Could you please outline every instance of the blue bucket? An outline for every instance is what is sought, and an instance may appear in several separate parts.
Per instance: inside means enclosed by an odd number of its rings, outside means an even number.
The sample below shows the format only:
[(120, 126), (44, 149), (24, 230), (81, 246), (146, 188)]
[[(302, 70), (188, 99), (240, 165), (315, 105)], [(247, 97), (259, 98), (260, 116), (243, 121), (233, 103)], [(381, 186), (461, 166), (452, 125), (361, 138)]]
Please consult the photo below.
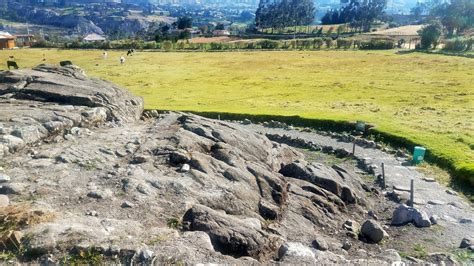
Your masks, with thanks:
[(420, 163), (423, 162), (426, 151), (427, 150), (423, 147), (417, 146), (414, 148), (413, 157), (413, 162), (415, 165)]

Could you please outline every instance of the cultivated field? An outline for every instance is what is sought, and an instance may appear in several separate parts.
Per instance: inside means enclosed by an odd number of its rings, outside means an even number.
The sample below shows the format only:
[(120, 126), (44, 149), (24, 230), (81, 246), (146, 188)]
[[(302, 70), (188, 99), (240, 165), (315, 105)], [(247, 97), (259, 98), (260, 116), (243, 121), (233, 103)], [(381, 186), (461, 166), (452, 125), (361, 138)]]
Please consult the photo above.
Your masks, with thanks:
[(32, 50), (0, 51), (0, 59), (3, 63), (9, 55), (14, 55), (21, 67), (30, 67), (41, 63), (44, 54), (47, 63), (57, 63), (61, 60), (71, 60), (85, 69), (90, 76), (97, 76), (117, 83), (144, 97), (147, 108), (178, 110), (213, 111), (254, 114), (295, 115), (310, 118), (342, 120), (364, 120), (374, 124), (382, 131), (407, 138), (425, 146), (438, 156), (449, 161), (465, 177), (474, 180), (474, 61), (467, 58), (421, 54), (397, 54), (393, 51), (382, 51), (250, 52), (203, 53), (177, 53), (143, 52), (127, 58), (126, 65), (120, 65), (117, 60), (123, 52), (110, 52), (107, 60), (102, 59), (102, 51)]

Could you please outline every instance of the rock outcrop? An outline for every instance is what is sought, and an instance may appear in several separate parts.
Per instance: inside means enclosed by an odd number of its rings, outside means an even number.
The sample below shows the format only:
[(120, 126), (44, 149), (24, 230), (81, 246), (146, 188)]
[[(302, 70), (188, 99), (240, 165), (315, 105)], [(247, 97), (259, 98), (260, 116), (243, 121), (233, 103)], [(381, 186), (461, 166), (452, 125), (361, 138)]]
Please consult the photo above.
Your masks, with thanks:
[[(22, 256), (28, 260), (45, 259), (56, 262), (71, 255), (84, 254), (98, 254), (114, 262), (131, 263), (196, 264), (201, 263), (238, 264), (277, 263), (382, 264), (386, 261), (397, 261), (396, 251), (381, 255), (378, 246), (357, 240), (358, 234), (372, 242), (378, 242), (387, 233), (374, 221), (363, 222), (383, 197), (368, 198), (367, 186), (349, 163), (332, 164), (313, 161), (305, 156), (305, 152), (270, 140), (264, 135), (237, 123), (213, 120), (190, 114), (175, 112), (157, 115), (155, 111), (142, 116), (143, 100), (116, 86), (104, 81), (88, 78), (83, 71), (74, 66), (59, 67), (43, 65), (31, 70), (5, 71), (0, 74), (0, 222), (10, 221), (11, 213), (26, 220), (12, 226), (15, 237), (28, 236), (28, 241), (17, 241), (27, 253)], [(26, 201), (29, 205), (17, 205)]]
[(96, 79), (88, 78), (81, 69), (75, 66), (56, 67), (56, 66), (41, 65), (33, 69), (26, 69), (0, 72), (0, 157), (7, 152), (14, 152), (26, 146), (45, 140), (51, 139), (58, 135), (71, 130), (77, 133), (79, 127), (88, 127), (102, 124), (106, 122), (123, 123), (136, 121), (140, 118), (143, 110), (143, 100), (108, 82)]

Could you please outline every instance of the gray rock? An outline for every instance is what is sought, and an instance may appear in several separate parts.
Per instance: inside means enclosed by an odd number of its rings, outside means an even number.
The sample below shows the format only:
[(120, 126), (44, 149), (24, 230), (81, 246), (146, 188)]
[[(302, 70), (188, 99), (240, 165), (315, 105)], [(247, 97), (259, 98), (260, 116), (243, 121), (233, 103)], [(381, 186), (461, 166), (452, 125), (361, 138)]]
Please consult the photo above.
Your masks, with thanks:
[(399, 254), (396, 250), (392, 249), (388, 249), (377, 255), (377, 257), (384, 261), (386, 261), (393, 264), (394, 263), (401, 262), (402, 260), (401, 256)]
[(105, 191), (93, 190), (95, 191), (91, 191), (87, 193), (87, 196), (91, 198), (98, 199), (104, 199), (108, 197), (109, 195), (110, 194)]
[(122, 208), (133, 208), (134, 206), (134, 204), (130, 202), (126, 201), (124, 201), (121, 205)]
[(279, 261), (286, 263), (301, 263), (303, 264), (308, 263), (315, 263), (316, 261), (315, 255), (311, 249), (307, 247), (300, 243), (289, 242), (284, 244), (280, 247), (278, 251)]
[(473, 222), (473, 220), (469, 218), (464, 218), (460, 219), (459, 223), (464, 224), (472, 224)]
[(140, 257), (141, 261), (146, 262), (150, 261), (153, 257), (154, 252), (150, 250), (146, 249), (143, 249), (140, 253)]
[(445, 205), (445, 202), (438, 200), (429, 200), (427, 203), (431, 205)]
[(10, 203), (10, 201), (7, 195), (0, 195), (0, 208), (7, 207)]
[(191, 159), (190, 156), (185, 152), (187, 151), (174, 151), (170, 153), (169, 158), (171, 164), (178, 165), (186, 163), (189, 163)]
[(9, 182), (11, 179), (8, 175), (0, 173), (0, 183), (2, 183)]
[(438, 224), (439, 217), (437, 215), (433, 215), (430, 217), (430, 221), (432, 225), (434, 225)]
[(376, 221), (372, 220), (366, 220), (362, 225), (360, 233), (363, 237), (365, 237), (370, 241), (376, 243), (380, 242), (384, 237), (388, 235), (383, 228), (383, 227), (379, 225)]
[(268, 257), (271, 253), (276, 251), (277, 245), (281, 240), (277, 237), (269, 234), (264, 231), (259, 230), (236, 217), (218, 212), (210, 208), (200, 205), (195, 205), (185, 213), (183, 220), (183, 224), (187, 224), (188, 229), (192, 231), (202, 231), (207, 233), (210, 237), (215, 249), (225, 254), (229, 254), (243, 256), (250, 256), (257, 259)]
[(361, 231), (360, 230), (361, 227), (359, 223), (355, 221), (351, 220), (347, 220), (343, 225), (343, 228), (351, 232), (353, 232), (357, 234)]
[(408, 206), (403, 204), (400, 204), (394, 212), (392, 218), (391, 224), (394, 225), (404, 225), (408, 223), (413, 223), (418, 227), (427, 227), (431, 226), (431, 222), (429, 217), (425, 212)]
[(346, 240), (345, 239), (342, 245), (342, 249), (346, 250), (347, 251), (351, 249), (352, 245), (352, 243), (350, 241)]
[(329, 248), (328, 244), (327, 243), (324, 239), (320, 237), (316, 237), (316, 239), (312, 241), (312, 245), (315, 249), (323, 251), (327, 251)]
[(470, 238), (463, 238), (460, 244), (459, 248), (467, 248), (472, 245), (474, 244), (474, 241)]

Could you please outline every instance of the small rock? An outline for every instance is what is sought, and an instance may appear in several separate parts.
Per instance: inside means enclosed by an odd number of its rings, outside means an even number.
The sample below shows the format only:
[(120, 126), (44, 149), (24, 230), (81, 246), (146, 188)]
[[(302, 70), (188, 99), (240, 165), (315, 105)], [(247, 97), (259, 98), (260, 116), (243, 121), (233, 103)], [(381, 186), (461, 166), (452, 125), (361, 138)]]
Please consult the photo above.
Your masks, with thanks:
[(458, 195), (458, 193), (452, 190), (448, 189), (446, 191), (447, 194), (454, 195)]
[(187, 163), (191, 160), (190, 156), (184, 151), (175, 151), (171, 153), (170, 152), (169, 159), (171, 164), (178, 165), (182, 164)]
[(401, 257), (397, 251), (393, 249), (388, 249), (384, 251), (377, 256), (378, 257), (385, 261), (388, 261), (393, 264), (394, 263), (402, 261)]
[(5, 207), (7, 207), (9, 205), (10, 201), (7, 195), (0, 195), (0, 208)]
[(312, 240), (312, 245), (315, 249), (323, 251), (327, 251), (329, 248), (328, 244), (327, 243), (323, 238), (319, 237), (317, 237), (313, 242)]
[(70, 141), (75, 141), (76, 139), (73, 135), (69, 134), (66, 134), (64, 137), (65, 140)]
[(348, 220), (343, 224), (343, 228), (347, 230), (352, 232), (357, 233), (360, 231), (360, 224), (357, 222), (352, 220)]
[(472, 239), (468, 238), (463, 238), (460, 244), (459, 248), (467, 248), (474, 244), (474, 240), (473, 242)]
[(141, 164), (146, 163), (149, 159), (149, 157), (144, 155), (138, 155), (134, 157), (132, 161), (133, 164)]
[(121, 205), (122, 208), (133, 208), (134, 206), (134, 204), (130, 202), (126, 201), (124, 201)]
[(376, 221), (372, 220), (366, 220), (363, 224), (361, 228), (361, 235), (365, 237), (370, 241), (377, 243), (381, 241), (384, 237), (388, 235), (382, 227)]
[(460, 219), (459, 223), (464, 224), (469, 224), (473, 223), (473, 220), (468, 218), (464, 218)]
[(96, 211), (92, 210), (93, 211), (86, 211), (86, 215), (96, 217), (98, 216), (98, 213)]
[(154, 253), (151, 250), (145, 249), (140, 252), (140, 259), (143, 261), (150, 261), (152, 258)]
[(437, 215), (433, 215), (430, 217), (430, 221), (432, 225), (434, 225), (438, 224), (439, 217)]
[(427, 203), (431, 205), (444, 205), (445, 203), (445, 202), (438, 200), (429, 200)]
[(345, 240), (342, 245), (342, 249), (343, 249), (347, 251), (352, 247), (352, 243), (350, 241), (346, 240)]
[(189, 164), (183, 164), (181, 168), (180, 167), (180, 172), (187, 172), (191, 170), (189, 169), (191, 169)]
[(432, 183), (437, 181), (433, 178), (428, 178), (426, 177), (421, 179), (424, 180), (426, 182)]
[(8, 182), (12, 179), (7, 175), (5, 174), (1, 174), (0, 172), (0, 183), (3, 183)]
[(252, 123), (251, 120), (247, 119), (244, 119), (242, 122), (243, 125), (248, 125)]
[(106, 197), (105, 193), (104, 193), (100, 191), (91, 191), (86, 195), (89, 197), (96, 199), (102, 199), (106, 198)]

